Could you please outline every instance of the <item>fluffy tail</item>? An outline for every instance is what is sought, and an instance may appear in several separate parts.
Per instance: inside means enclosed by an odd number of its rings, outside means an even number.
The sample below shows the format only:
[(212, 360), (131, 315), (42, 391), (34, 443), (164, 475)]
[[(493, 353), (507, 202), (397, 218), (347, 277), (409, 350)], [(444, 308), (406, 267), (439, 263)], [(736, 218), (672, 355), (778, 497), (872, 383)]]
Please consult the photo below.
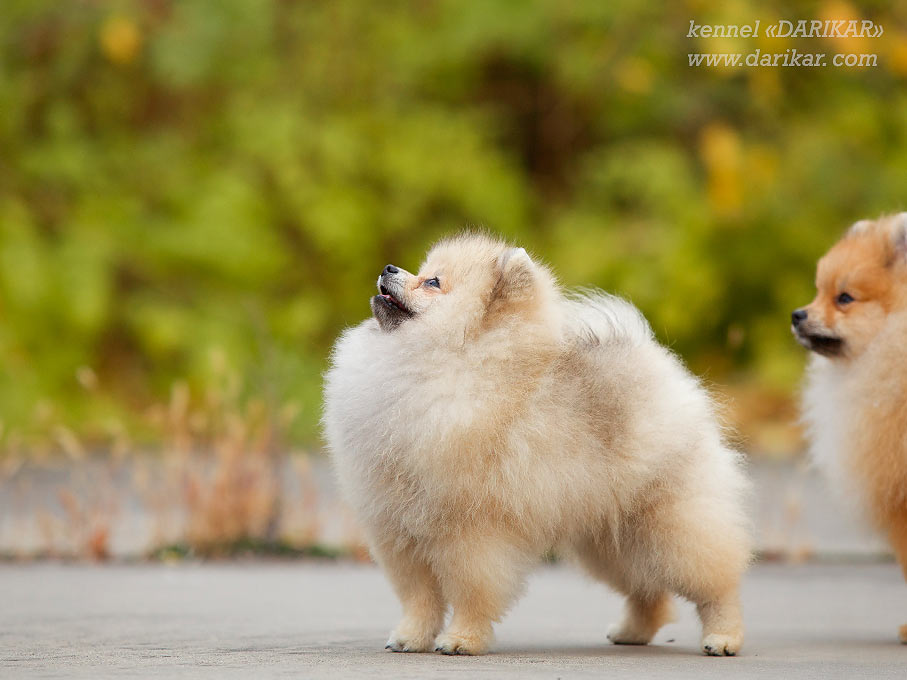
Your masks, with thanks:
[(627, 301), (619, 297), (594, 289), (586, 289), (571, 292), (565, 300), (569, 328), (579, 337), (592, 344), (602, 344), (616, 342), (626, 342), (637, 344), (649, 341), (653, 338), (651, 327), (638, 309)]

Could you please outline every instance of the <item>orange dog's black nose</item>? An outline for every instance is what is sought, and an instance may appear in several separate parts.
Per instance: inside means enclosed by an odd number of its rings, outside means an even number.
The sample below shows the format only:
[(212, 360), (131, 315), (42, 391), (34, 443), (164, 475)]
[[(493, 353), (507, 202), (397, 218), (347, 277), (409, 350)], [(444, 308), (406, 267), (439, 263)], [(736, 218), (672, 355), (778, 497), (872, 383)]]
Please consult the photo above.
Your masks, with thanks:
[(390, 274), (394, 274), (399, 272), (399, 269), (393, 265), (391, 264), (387, 264), (382, 273), (383, 275)]
[(808, 314), (806, 310), (802, 309), (798, 309), (793, 311), (791, 317), (792, 323), (795, 327), (799, 325), (799, 323), (807, 319)]

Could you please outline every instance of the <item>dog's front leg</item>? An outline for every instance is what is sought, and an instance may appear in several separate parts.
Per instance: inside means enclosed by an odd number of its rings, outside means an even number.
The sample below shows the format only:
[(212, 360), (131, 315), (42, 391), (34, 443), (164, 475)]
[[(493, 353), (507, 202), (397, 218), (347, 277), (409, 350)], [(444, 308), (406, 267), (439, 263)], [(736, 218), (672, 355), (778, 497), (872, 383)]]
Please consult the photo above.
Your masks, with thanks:
[(388, 639), (386, 648), (396, 652), (424, 652), (433, 650), (435, 638), (443, 626), (446, 606), (438, 580), (426, 561), (417, 555), (413, 547), (393, 544), (373, 545), (373, 554), (385, 572), (401, 602), (403, 609), (403, 617)]
[(493, 642), (493, 623), (499, 621), (524, 587), (526, 575), (533, 562), (533, 557), (506, 538), (485, 535), (473, 537), (461, 534), (458, 539), (445, 546), (439, 565), (438, 573), (444, 595), (453, 607), (453, 616), (447, 628), (436, 640), (436, 650), (444, 654), (478, 655), (486, 653)]

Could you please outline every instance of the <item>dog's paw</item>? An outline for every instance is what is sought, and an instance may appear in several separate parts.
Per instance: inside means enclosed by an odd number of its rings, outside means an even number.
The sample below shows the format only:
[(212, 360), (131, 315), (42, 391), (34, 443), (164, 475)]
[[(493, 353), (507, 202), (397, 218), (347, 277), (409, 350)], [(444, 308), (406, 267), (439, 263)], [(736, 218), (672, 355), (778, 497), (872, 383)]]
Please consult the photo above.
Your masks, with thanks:
[(646, 645), (651, 641), (652, 635), (648, 632), (636, 630), (625, 622), (618, 624), (612, 624), (607, 631), (607, 639), (614, 644), (621, 645)]
[(902, 644), (907, 644), (907, 624), (905, 624), (899, 627), (899, 639)]
[(392, 632), (385, 647), (387, 649), (396, 652), (427, 652), (434, 648), (434, 633), (430, 631), (428, 632), (421, 632), (402, 626), (400, 626)]
[(704, 654), (711, 656), (736, 656), (742, 645), (742, 637), (740, 634), (734, 635), (718, 634), (716, 633), (707, 635), (702, 639), (702, 650)]
[(482, 636), (453, 632), (447, 632), (437, 637), (435, 641), (435, 651), (439, 652), (446, 655), (481, 655), (487, 653), (491, 641)]

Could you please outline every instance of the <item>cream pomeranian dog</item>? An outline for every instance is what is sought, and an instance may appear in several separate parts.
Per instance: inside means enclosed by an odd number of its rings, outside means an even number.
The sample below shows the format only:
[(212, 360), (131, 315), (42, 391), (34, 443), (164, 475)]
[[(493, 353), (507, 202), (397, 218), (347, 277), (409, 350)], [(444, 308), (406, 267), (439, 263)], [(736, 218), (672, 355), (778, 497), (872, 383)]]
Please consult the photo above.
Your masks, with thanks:
[[(873, 221), (857, 221), (818, 263), (816, 279), (817, 295), (809, 305), (792, 312), (792, 329), (798, 342), (814, 352), (810, 362), (804, 394), (804, 417), (813, 457), (842, 491), (859, 501), (858, 505), (873, 524), (887, 535), (907, 578), (907, 345), (907, 212)], [(907, 625), (900, 626), (900, 640), (907, 644)]]
[[(574, 556), (589, 573), (627, 595), (625, 618), (607, 633), (616, 644), (646, 644), (670, 617), (672, 593), (696, 603), (703, 627), (702, 650), (709, 655), (734, 655), (741, 647), (743, 635), (738, 588), (750, 555), (749, 532), (741, 500), (748, 487), (737, 454), (725, 445), (709, 396), (677, 358), (656, 342), (646, 321), (630, 303), (599, 292), (566, 296), (545, 267), (533, 261), (525, 251), (481, 234), (465, 234), (435, 244), (416, 275), (388, 264), (381, 273), (371, 305), (374, 318), (344, 332), (336, 344), (325, 382), (324, 430), (343, 490), (357, 513), (374, 556), (385, 571), (402, 603), (403, 616), (386, 645), (393, 651), (483, 654), (493, 641), (492, 628), (518, 596), (533, 565), (550, 549)], [(453, 615), (442, 633), (448, 606)]]

